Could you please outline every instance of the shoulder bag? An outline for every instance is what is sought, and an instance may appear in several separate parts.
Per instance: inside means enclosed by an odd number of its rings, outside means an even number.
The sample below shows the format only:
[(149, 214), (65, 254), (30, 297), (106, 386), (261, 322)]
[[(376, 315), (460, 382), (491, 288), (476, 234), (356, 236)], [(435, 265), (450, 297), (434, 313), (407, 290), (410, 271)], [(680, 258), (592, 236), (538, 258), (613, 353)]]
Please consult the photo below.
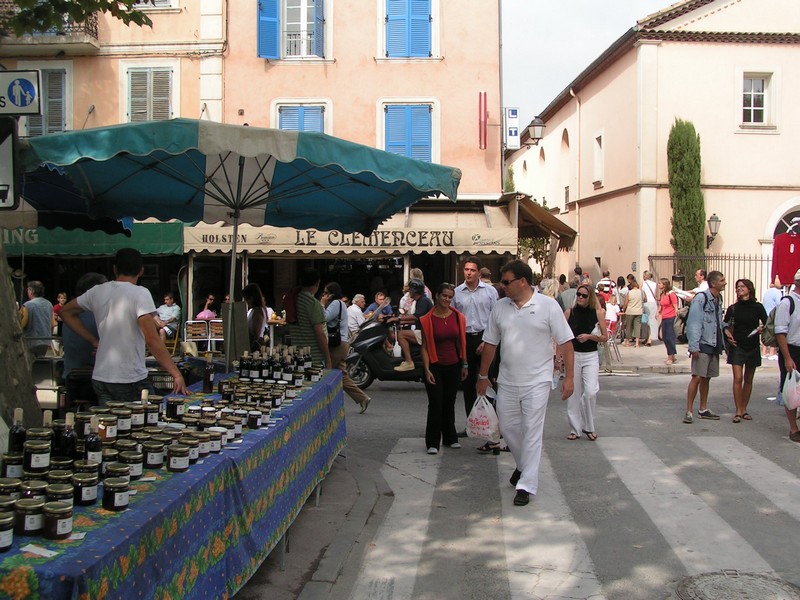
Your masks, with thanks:
[(327, 336), (329, 348), (334, 348), (341, 345), (341, 337), (340, 328), (342, 308), (343, 304), (340, 300), (336, 300), (339, 304), (339, 315), (333, 324), (327, 324)]

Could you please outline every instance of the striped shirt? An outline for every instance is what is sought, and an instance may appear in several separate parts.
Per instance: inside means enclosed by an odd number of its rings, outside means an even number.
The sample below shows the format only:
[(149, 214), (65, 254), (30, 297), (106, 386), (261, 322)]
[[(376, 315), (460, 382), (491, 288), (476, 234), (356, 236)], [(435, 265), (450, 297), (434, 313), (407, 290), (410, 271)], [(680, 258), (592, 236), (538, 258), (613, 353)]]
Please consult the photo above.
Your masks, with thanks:
[(296, 302), (297, 310), (297, 323), (292, 324), (290, 328), (292, 345), (303, 347), (308, 345), (311, 349), (313, 363), (325, 363), (325, 357), (323, 350), (319, 348), (314, 326), (326, 322), (324, 309), (319, 301), (312, 295), (305, 291), (299, 291)]

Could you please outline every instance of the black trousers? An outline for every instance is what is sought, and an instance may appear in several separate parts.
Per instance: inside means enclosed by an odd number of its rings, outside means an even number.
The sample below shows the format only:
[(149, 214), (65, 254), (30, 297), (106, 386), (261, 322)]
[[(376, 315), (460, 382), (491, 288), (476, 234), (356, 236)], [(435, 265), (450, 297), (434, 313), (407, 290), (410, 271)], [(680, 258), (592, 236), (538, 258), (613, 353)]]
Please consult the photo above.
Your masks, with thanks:
[(444, 366), (437, 364), (431, 364), (430, 369), (436, 382), (433, 386), (426, 381), (425, 385), (428, 398), (428, 408), (425, 437), (426, 443), (426, 448), (440, 448), (440, 442), (449, 445), (458, 441), (455, 425), (455, 403), (461, 372), (460, 362), (453, 365)]
[(477, 334), (467, 334), (466, 339), (466, 350), (468, 370), (468, 374), (466, 378), (462, 383), (465, 413), (468, 416), (473, 407), (477, 397), (476, 390), (477, 376), (479, 372), (481, 357), (477, 353), (477, 348), (482, 342), (482, 332)]

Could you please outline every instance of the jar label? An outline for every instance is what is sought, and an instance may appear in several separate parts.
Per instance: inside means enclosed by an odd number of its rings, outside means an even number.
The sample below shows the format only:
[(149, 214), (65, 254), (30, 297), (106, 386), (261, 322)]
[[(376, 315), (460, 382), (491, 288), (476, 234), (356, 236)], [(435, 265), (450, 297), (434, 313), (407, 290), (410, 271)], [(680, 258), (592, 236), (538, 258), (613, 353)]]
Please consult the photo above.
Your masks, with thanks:
[(86, 454), (86, 458), (87, 460), (96, 462), (99, 464), (103, 463), (102, 462), (102, 449), (101, 451), (95, 452), (87, 452)]
[(209, 441), (201, 441), (199, 444), (199, 453), (205, 455), (207, 455), (211, 450), (211, 442)]
[(11, 478), (21, 478), (23, 473), (23, 465), (6, 465), (6, 477)]
[(174, 456), (170, 458), (169, 465), (170, 469), (188, 469), (189, 465), (189, 457), (176, 457)]
[(195, 447), (190, 447), (189, 450), (189, 459), (192, 460), (197, 460), (199, 457), (199, 446)]
[(147, 458), (146, 463), (152, 465), (163, 464), (163, 452), (147, 452)]
[(145, 417), (144, 413), (133, 413), (131, 417), (131, 424), (139, 426), (140, 425), (144, 425), (145, 421)]
[(73, 529), (73, 517), (62, 519), (58, 519), (56, 522), (56, 535), (65, 535), (71, 533)]
[(132, 422), (132, 418), (119, 418), (117, 423), (117, 427), (118, 431), (129, 431), (131, 427)]
[(146, 420), (148, 424), (157, 424), (158, 420), (158, 413), (157, 411), (153, 411), (151, 412), (147, 412), (147, 416)]
[(50, 464), (50, 454), (48, 451), (47, 453), (35, 454), (30, 455), (32, 468), (47, 468)]
[(176, 414), (180, 416), (185, 414), (185, 405), (182, 403), (177, 405)]
[(128, 490), (123, 492), (118, 492), (114, 494), (114, 506), (117, 507), (127, 506), (129, 503), (129, 494)]
[(81, 501), (97, 500), (97, 485), (92, 486), (86, 486), (81, 489)]
[(304, 380), (304, 378), (301, 374), (300, 376), (296, 376), (294, 380), (294, 386), (297, 387), (302, 387)]
[(35, 531), (43, 529), (43, 514), (39, 513), (41, 514), (26, 515), (24, 519), (24, 531)]
[(5, 531), (0, 531), (0, 548), (6, 548), (12, 545), (13, 539), (13, 529), (9, 529)]
[(239, 422), (237, 422), (234, 427), (234, 434), (240, 436), (242, 432), (242, 424)]
[(67, 504), (72, 507), (74, 506), (73, 500), (73, 496), (71, 494), (69, 497), (54, 499), (54, 501), (62, 502), (63, 503)]
[(129, 463), (130, 469), (130, 476), (135, 477), (141, 476), (143, 471), (143, 467), (142, 463)]
[(217, 440), (212, 440), (210, 443), (210, 448), (211, 452), (220, 452), (221, 450), (221, 441)]
[(312, 374), (311, 379), (312, 382), (319, 382), (320, 378), (321, 377), (317, 374)]
[(293, 377), (294, 376), (290, 373), (283, 373), (282, 378), (280, 378), (284, 381), (288, 381), (286, 382), (292, 381)]
[(296, 390), (293, 388), (291, 388), (286, 390), (286, 395), (287, 399), (292, 399), (296, 397)]
[(102, 439), (107, 439), (117, 438), (117, 425), (105, 425), (101, 424), (99, 429), (99, 433)]

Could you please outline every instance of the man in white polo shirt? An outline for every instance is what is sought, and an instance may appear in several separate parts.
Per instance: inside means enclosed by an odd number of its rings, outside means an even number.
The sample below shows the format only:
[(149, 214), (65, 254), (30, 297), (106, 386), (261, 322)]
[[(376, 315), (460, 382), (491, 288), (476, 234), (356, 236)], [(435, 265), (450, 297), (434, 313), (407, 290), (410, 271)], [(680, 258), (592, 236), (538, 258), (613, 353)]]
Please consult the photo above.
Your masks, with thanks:
[(554, 299), (537, 292), (531, 287), (532, 271), (524, 261), (514, 260), (501, 268), (501, 282), (507, 295), (495, 304), (483, 337), (484, 347), (478, 376), (477, 393), (484, 396), (489, 386), (488, 372), (498, 344), (502, 343), (496, 404), (502, 434), (518, 466), (510, 480), (517, 490), (513, 503), (519, 507), (528, 504), (530, 494), (536, 494), (538, 486), (538, 472), (542, 449), (543, 431), (547, 404), (553, 378), (553, 350), (551, 339), (558, 345), (558, 354), (563, 356), (566, 374), (562, 386), (562, 399), (566, 400), (574, 391), (572, 332), (559, 305)]

